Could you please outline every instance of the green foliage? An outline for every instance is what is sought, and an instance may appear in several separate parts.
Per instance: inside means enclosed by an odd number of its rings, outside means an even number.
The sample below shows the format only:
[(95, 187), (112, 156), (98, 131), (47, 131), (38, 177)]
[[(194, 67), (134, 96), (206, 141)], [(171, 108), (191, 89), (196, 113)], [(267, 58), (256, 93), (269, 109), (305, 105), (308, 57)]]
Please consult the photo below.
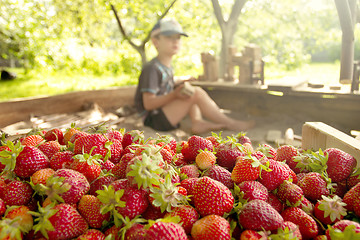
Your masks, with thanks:
[[(94, 0), (90, 1), (72, 0), (24, 0), (20, 1), (2, 0), (0, 4), (0, 59), (15, 59), (28, 70), (26, 77), (14, 80), (14, 86), (20, 84), (37, 94), (50, 85), (48, 79), (44, 79), (36, 85), (39, 90), (35, 90), (27, 85), (27, 80), (34, 70), (47, 73), (51, 79), (51, 73), (77, 74), (87, 76), (112, 76), (130, 79), (135, 84), (141, 69), (141, 59), (139, 54), (121, 34), (112, 10), (110, 4), (115, 6), (128, 36), (136, 44), (140, 44), (146, 37), (159, 17), (174, 0), (135, 0)], [(295, 69), (313, 60), (320, 61), (334, 61), (340, 59), (341, 39), (341, 30), (335, 5), (332, 1), (322, 0), (313, 1), (301, 0), (274, 1), (268, 0), (247, 0), (240, 16), (234, 44), (239, 52), (249, 43), (257, 43), (262, 49), (267, 68), (274, 66), (286, 69)], [(176, 18), (190, 37), (184, 38), (182, 50), (174, 59), (175, 75), (202, 75), (201, 52), (212, 52), (219, 56), (221, 44), (221, 32), (214, 14), (211, 2), (207, 0), (178, 0), (165, 17)], [(234, 0), (220, 1), (225, 20), (230, 13)], [(360, 30), (356, 28), (355, 56), (360, 59)], [(149, 60), (157, 54), (149, 41), (145, 47)], [(79, 87), (77, 82), (65, 87), (65, 91)], [(91, 81), (87, 83), (95, 90), (99, 84)], [(11, 92), (0, 97), (11, 97)], [(13, 83), (4, 83), (11, 89)], [(122, 83), (111, 83), (112, 86), (121, 85)], [(64, 89), (56, 87), (59, 94)]]

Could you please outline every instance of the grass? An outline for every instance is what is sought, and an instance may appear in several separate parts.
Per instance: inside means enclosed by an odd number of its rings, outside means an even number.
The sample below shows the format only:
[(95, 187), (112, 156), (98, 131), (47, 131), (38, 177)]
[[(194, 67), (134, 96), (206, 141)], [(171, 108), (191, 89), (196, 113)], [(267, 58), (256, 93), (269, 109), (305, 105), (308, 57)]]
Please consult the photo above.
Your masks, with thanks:
[(75, 91), (91, 90), (104, 89), (112, 87), (118, 87), (136, 84), (137, 80), (127, 75), (115, 76), (113, 75), (97, 76), (89, 74), (72, 74), (59, 72), (53, 73), (39, 72), (41, 73), (32, 72), (25, 74), (23, 70), (19, 69), (11, 69), (10, 71), (16, 72), (17, 78), (10, 81), (0, 81), (0, 101), (7, 101), (13, 99), (40, 96), (50, 96)]
[(274, 67), (265, 68), (265, 78), (266, 82), (274, 80), (284, 79), (288, 78), (289, 79), (294, 79), (294, 78), (307, 80), (310, 82), (322, 83), (326, 85), (337, 84), (339, 83), (340, 69), (340, 62), (334, 63), (315, 63), (307, 64), (300, 68), (291, 71), (287, 71), (283, 69), (279, 69)]
[[(72, 74), (65, 72), (50, 73), (44, 72), (37, 72), (33, 71), (29, 73), (25, 74), (22, 69), (11, 69), (11, 71), (16, 72), (18, 76), (17, 78), (11, 81), (0, 81), (0, 101), (6, 101), (19, 98), (23, 98), (39, 96), (50, 96), (74, 91), (91, 90), (104, 89), (112, 87), (118, 87), (136, 84), (138, 79), (128, 75), (121, 75), (117, 76), (113, 75), (99, 76), (88, 74)], [(288, 71), (274, 67), (265, 67), (265, 76), (266, 82), (274, 80), (285, 79), (301, 78), (316, 82), (322, 82), (326, 84), (331, 84), (338, 83), (340, 66), (339, 63), (312, 63), (295, 70)]]

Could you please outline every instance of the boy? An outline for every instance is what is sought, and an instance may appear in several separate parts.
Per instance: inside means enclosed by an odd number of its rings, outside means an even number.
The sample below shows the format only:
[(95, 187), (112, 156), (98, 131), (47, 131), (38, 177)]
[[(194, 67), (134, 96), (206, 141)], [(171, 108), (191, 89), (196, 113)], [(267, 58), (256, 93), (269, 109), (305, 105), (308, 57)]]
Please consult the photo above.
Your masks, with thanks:
[[(238, 131), (246, 130), (253, 127), (254, 123), (234, 120), (223, 114), (218, 106), (208, 95), (204, 90), (199, 87), (192, 87), (192, 91), (188, 92), (184, 91), (185, 81), (174, 82), (173, 70), (171, 64), (173, 56), (179, 52), (181, 44), (181, 36), (189, 37), (183, 31), (179, 23), (172, 19), (161, 19), (153, 28), (151, 34), (151, 39), (158, 53), (157, 57), (153, 59), (145, 65), (139, 78), (139, 83), (136, 91), (135, 100), (136, 109), (144, 116), (144, 125), (159, 131), (168, 131), (178, 128), (180, 121), (189, 115), (191, 119), (191, 129), (193, 134), (199, 134), (214, 130), (226, 129)], [(204, 116), (207, 120), (203, 119)]]

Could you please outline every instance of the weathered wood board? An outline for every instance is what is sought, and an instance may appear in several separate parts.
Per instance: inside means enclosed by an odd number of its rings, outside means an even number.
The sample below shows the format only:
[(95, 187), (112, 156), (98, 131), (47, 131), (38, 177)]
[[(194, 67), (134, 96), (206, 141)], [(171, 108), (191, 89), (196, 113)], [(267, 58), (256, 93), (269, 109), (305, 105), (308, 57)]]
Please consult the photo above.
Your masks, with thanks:
[(306, 150), (307, 149), (311, 149), (318, 150), (320, 147), (323, 151), (327, 148), (337, 148), (342, 150), (350, 154), (357, 159), (359, 168), (360, 164), (360, 141), (322, 122), (307, 122), (303, 125), (302, 134), (302, 148)]
[(133, 105), (136, 86), (131, 86), (129, 87), (125, 87), (110, 89), (85, 91), (73, 92), (54, 96), (42, 97), (26, 99), (14, 100), (6, 102), (0, 102), (0, 128), (16, 122), (30, 119), (31, 116), (36, 115), (45, 115), (78, 112), (84, 110), (84, 106), (95, 103), (99, 105), (102, 109), (107, 110), (119, 108), (125, 105)]

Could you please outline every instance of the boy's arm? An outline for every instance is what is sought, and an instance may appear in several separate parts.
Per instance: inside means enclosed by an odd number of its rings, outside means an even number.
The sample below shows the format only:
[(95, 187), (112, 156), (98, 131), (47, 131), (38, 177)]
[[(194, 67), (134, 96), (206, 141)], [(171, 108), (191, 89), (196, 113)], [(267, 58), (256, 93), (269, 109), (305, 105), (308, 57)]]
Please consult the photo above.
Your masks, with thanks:
[(163, 95), (158, 96), (153, 93), (149, 92), (144, 92), (143, 95), (143, 100), (144, 108), (148, 111), (150, 111), (156, 109), (161, 108), (168, 103), (178, 98), (182, 98), (182, 99), (187, 98), (189, 97), (184, 95), (180, 92), (183, 86), (182, 85), (175, 88), (174, 91), (170, 92), (169, 94)]

